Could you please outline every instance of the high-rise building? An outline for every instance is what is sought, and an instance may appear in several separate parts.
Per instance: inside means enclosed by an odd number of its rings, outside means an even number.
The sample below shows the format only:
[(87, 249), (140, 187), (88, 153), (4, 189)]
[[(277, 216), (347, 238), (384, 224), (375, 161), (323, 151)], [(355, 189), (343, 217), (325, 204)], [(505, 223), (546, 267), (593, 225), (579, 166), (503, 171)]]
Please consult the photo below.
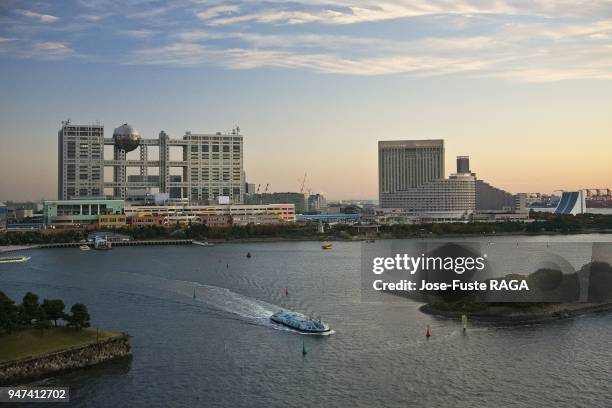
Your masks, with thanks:
[(379, 199), (381, 207), (401, 207), (401, 201), (406, 192), (421, 186), (431, 181), (444, 178), (444, 140), (405, 140), (401, 141), (378, 141), (379, 179)]
[(327, 207), (327, 202), (325, 198), (322, 194), (313, 194), (309, 195), (308, 200), (308, 211), (311, 212), (318, 212)]
[(236, 132), (226, 135), (219, 133), (213, 135), (205, 134), (193, 134), (188, 131), (182, 139), (188, 143), (188, 153), (184, 154), (184, 159), (187, 163), (188, 173), (186, 180), (189, 186), (188, 193), (191, 202), (204, 203), (211, 203), (220, 196), (228, 196), (231, 203), (243, 203), (245, 186), (243, 167), (243, 137)]
[[(242, 204), (244, 198), (243, 139), (238, 127), (228, 134), (197, 134), (188, 132), (180, 139), (172, 139), (163, 130), (157, 139), (143, 139), (135, 128), (125, 123), (114, 130), (112, 138), (104, 138), (103, 126), (74, 125), (67, 121), (63, 123), (59, 133), (59, 151), (58, 198), (65, 199), (106, 196), (110, 198), (144, 203), (148, 197), (157, 194), (169, 194), (171, 199), (184, 200), (199, 204), (209, 204), (217, 201), (219, 196), (228, 197), (231, 204)], [(113, 147), (113, 159), (104, 159), (104, 145)], [(113, 180), (104, 180), (104, 167), (112, 168)], [(159, 151), (151, 156), (150, 151)]]
[(457, 164), (456, 171), (457, 169), (457, 174), (465, 174), (470, 173), (470, 171), (469, 156), (457, 156), (456, 162)]
[(99, 196), (103, 194), (103, 169), (104, 129), (102, 125), (74, 125), (68, 120), (62, 122), (62, 126), (58, 133), (58, 199), (63, 200), (81, 197)]

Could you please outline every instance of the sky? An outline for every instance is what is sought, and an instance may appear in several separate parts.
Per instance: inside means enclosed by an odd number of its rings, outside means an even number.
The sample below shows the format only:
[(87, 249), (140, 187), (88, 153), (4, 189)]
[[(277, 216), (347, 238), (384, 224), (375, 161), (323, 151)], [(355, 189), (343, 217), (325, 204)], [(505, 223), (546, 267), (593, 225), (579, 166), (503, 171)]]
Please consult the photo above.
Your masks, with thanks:
[(65, 118), (79, 124), (102, 122), (107, 138), (117, 126), (128, 121), (146, 138), (155, 138), (162, 129), (177, 139), (186, 131), (201, 132), (227, 131), (239, 124), (245, 139), (245, 169), (248, 182), (270, 186), (270, 191), (297, 191), (306, 172), (306, 187), (334, 199), (377, 199), (377, 140), (445, 139), (447, 174), (453, 171), (455, 155), (470, 155), (472, 170), (489, 183), (514, 193), (612, 187), (612, 2), (548, 0), (523, 1), (381, 0), (208, 1), (204, 0), (77, 0), (53, 1), (0, 0), (0, 200), (55, 199), (57, 187), (57, 132)]

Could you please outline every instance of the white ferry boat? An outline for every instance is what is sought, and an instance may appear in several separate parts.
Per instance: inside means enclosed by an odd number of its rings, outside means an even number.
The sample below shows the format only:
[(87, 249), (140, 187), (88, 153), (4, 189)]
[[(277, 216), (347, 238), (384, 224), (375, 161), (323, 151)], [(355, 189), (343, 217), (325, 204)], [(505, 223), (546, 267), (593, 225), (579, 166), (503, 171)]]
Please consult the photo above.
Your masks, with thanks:
[(329, 326), (318, 319), (310, 319), (300, 313), (283, 310), (272, 315), (269, 319), (272, 321), (302, 332), (306, 333), (321, 334), (328, 333), (332, 330)]

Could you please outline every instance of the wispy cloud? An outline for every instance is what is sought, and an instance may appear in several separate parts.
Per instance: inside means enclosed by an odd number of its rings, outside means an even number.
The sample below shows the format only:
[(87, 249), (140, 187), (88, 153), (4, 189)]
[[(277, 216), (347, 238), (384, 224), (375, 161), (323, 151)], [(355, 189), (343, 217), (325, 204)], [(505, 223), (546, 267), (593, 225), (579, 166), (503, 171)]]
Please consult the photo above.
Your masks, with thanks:
[(138, 39), (143, 39), (152, 37), (157, 34), (157, 32), (153, 30), (145, 29), (139, 29), (137, 30), (120, 30), (115, 33), (118, 34), (118, 35)]
[(102, 20), (105, 17), (101, 15), (89, 14), (83, 14), (77, 17), (80, 19), (82, 19), (86, 21), (94, 22)]
[(262, 67), (314, 69), (319, 72), (331, 74), (380, 75), (404, 73), (414, 73), (422, 75), (433, 75), (446, 73), (470, 71), (483, 68), (487, 62), (464, 59), (457, 59), (428, 56), (402, 56), (351, 58), (344, 58), (328, 53), (300, 53), (285, 51), (236, 48), (219, 50), (198, 44), (190, 43), (176, 43), (165, 47), (140, 50), (134, 53), (133, 63), (142, 64), (168, 64), (177, 65), (216, 64), (235, 69), (250, 69)]
[(526, 15), (546, 17), (567, 17), (589, 15), (595, 15), (610, 4), (606, 1), (593, 1), (586, 4), (565, 0), (543, 0), (528, 2), (509, 0), (488, 1), (468, 0), (449, 1), (443, 0), (342, 0), (318, 1), (296, 0), (294, 1), (275, 1), (259, 3), (259, 8), (248, 1), (242, 2), (249, 7), (241, 7), (242, 13), (227, 16), (214, 13), (198, 12), (197, 16), (211, 25), (229, 25), (242, 23), (273, 24), (300, 24), (313, 23), (346, 25), (368, 22), (378, 22), (403, 18), (439, 15)]
[(11, 39), (11, 41), (0, 41), (0, 54), (23, 58), (31, 58), (45, 60), (55, 60), (65, 58), (75, 54), (75, 52), (67, 43), (48, 41), (31, 41), (27, 40)]
[(59, 17), (47, 14), (43, 14), (27, 10), (17, 10), (16, 12), (21, 15), (26, 17), (33, 18), (45, 23), (51, 23), (55, 22), (59, 20)]
[[(219, 66), (230, 69), (274, 68), (307, 70), (327, 74), (356, 75), (379, 75), (400, 74), (416, 76), (458, 74), (497, 78), (516, 81), (554, 81), (576, 79), (609, 79), (612, 71), (612, 3), (608, 0), (595, 0), (584, 3), (567, 0), (500, 0), (485, 2), (478, 0), (268, 0), (264, 2), (237, 0), (221, 3), (211, 0), (177, 0), (170, 3), (159, 0), (78, 0), (73, 15), (65, 17), (50, 5), (24, 5), (18, 12), (20, 18), (12, 19), (0, 17), (0, 37), (13, 40), (0, 42), (4, 54), (32, 58), (73, 58), (81, 56), (79, 42), (87, 33), (97, 35), (102, 31), (117, 34), (105, 40), (119, 44), (122, 53), (87, 56), (97, 60), (139, 64)], [(31, 18), (50, 23), (59, 19), (52, 14), (61, 15), (67, 24), (31, 24)], [(25, 8), (51, 13), (42, 14)], [(401, 25), (391, 20), (403, 19)]]

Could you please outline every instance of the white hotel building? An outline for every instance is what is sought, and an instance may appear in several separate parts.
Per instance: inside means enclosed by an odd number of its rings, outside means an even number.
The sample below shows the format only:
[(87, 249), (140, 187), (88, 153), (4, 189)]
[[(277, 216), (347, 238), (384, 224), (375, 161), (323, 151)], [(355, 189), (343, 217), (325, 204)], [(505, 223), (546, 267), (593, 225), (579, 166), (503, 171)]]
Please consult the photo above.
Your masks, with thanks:
[(461, 173), (453, 174), (448, 178), (444, 178), (444, 140), (407, 140), (405, 141), (380, 141), (378, 145), (379, 155), (379, 196), (381, 208), (380, 216), (398, 216), (423, 220), (433, 220), (448, 221), (466, 219), (476, 210), (476, 179), (471, 173)]

